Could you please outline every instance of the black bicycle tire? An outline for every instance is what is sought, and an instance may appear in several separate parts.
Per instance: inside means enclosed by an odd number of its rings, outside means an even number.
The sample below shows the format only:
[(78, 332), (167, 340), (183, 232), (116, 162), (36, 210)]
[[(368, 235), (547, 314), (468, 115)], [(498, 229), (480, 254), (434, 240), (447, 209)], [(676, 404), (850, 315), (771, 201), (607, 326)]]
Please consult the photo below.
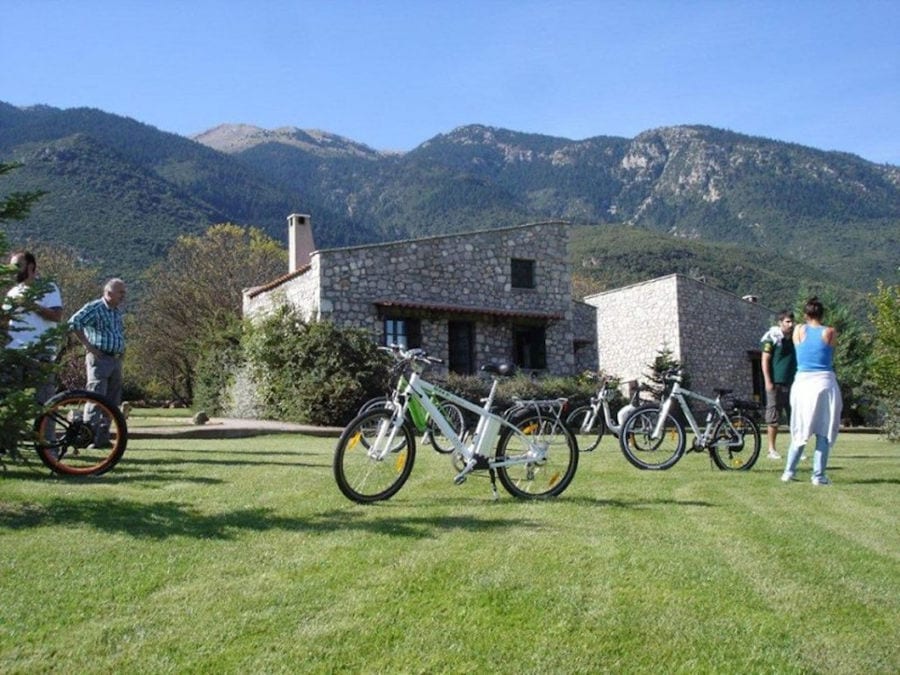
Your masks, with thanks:
[[(536, 425), (538, 429), (546, 429), (549, 424), (553, 434), (562, 436), (565, 440), (566, 449), (554, 446), (553, 450), (566, 453), (567, 459), (563, 460), (564, 468), (562, 472), (544, 471), (547, 465), (540, 465), (541, 472), (548, 474), (546, 484), (549, 488), (535, 492), (523, 489), (517, 479), (512, 476), (510, 472), (519, 470), (522, 465), (509, 467), (498, 466), (495, 473), (506, 491), (511, 495), (520, 499), (544, 499), (560, 495), (571, 484), (577, 470), (579, 453), (577, 442), (569, 429), (563, 422), (537, 413), (528, 413), (514, 419), (513, 423), (520, 431)], [(500, 461), (509, 456), (508, 450), (510, 442), (520, 437), (511, 429), (505, 427), (500, 436), (495, 453), (495, 460)]]
[(364, 433), (364, 424), (379, 424), (381, 420), (393, 418), (393, 411), (385, 408), (368, 412), (353, 419), (344, 429), (336, 446), (333, 461), (333, 473), (339, 489), (347, 498), (358, 503), (366, 504), (389, 499), (397, 493), (408, 480), (415, 462), (416, 449), (414, 432), (407, 420), (403, 423), (398, 433), (404, 434), (404, 442), (400, 448), (388, 453), (387, 457), (379, 462), (371, 460), (370, 469), (390, 474), (390, 465), (385, 462), (404, 462), (396, 476), (374, 492), (363, 492), (359, 486), (359, 479), (349, 476), (345, 462), (348, 450), (354, 450), (357, 444), (366, 449), (370, 447), (369, 443), (361, 442), (357, 435)]
[[(68, 390), (59, 393), (49, 399), (44, 405), (44, 411), (34, 421), (35, 448), (42, 462), (55, 473), (71, 476), (98, 476), (107, 472), (117, 465), (126, 451), (128, 436), (127, 423), (121, 410), (107, 398), (95, 392), (84, 390)], [(83, 443), (84, 447), (77, 444), (73, 448), (60, 452), (58, 443), (48, 445), (39, 440), (46, 437), (46, 425), (52, 421), (61, 424), (72, 422), (54, 415), (54, 411), (66, 405), (82, 406), (88, 402), (101, 408), (111, 419), (110, 426), (115, 425), (114, 442), (98, 464), (83, 466), (71, 466), (63, 461), (71, 452), (74, 457), (77, 450), (86, 449), (87, 443)], [(73, 428), (68, 426), (67, 432)]]
[[(642, 470), (667, 470), (676, 464), (684, 454), (686, 447), (686, 443), (684, 427), (670, 412), (667, 416), (668, 420), (663, 434), (655, 443), (655, 447), (637, 447), (642, 437), (646, 436), (646, 431), (654, 426), (661, 410), (661, 406), (652, 404), (640, 406), (630, 413), (623, 422), (620, 429), (619, 440), (620, 449), (627, 460), (635, 467)], [(632, 451), (656, 452), (672, 429), (678, 432), (675, 449), (667, 457), (656, 463), (651, 463), (643, 460)], [(640, 423), (645, 432), (634, 433), (634, 426)], [(646, 420), (643, 418), (655, 413), (654, 417)]]
[[(739, 466), (735, 466), (733, 462), (726, 461), (719, 452), (734, 453), (730, 446), (718, 447), (714, 441), (709, 450), (713, 461), (720, 470), (731, 470), (746, 471), (752, 468), (758, 459), (761, 449), (761, 434), (758, 426), (752, 418), (741, 410), (735, 410), (728, 413), (732, 425), (743, 429), (750, 428), (753, 446), (747, 456), (747, 460)], [(718, 438), (725, 423), (721, 418), (717, 423), (713, 435), (714, 439)], [(739, 452), (743, 452), (746, 448), (746, 441), (748, 434), (743, 434), (744, 444)], [(739, 420), (739, 424), (735, 425), (735, 420)]]
[[(449, 454), (455, 450), (455, 446), (448, 441), (445, 443), (445, 437), (440, 432), (433, 420), (429, 419), (428, 426), (426, 433), (434, 450), (440, 454)], [(460, 437), (465, 429), (465, 417), (459, 406), (447, 401), (440, 401), (437, 406), (452, 427), (454, 424), (446, 410), (452, 410), (459, 427), (454, 429)]]
[[(606, 430), (606, 424), (598, 410), (594, 423), (594, 429), (583, 435), (587, 438), (593, 439), (589, 443), (584, 445), (578, 442), (580, 452), (590, 452), (598, 447)], [(581, 422), (577, 421), (580, 416), (592, 413), (592, 406), (580, 406), (573, 411), (566, 419), (566, 423), (575, 437), (577, 442), (580, 437)]]

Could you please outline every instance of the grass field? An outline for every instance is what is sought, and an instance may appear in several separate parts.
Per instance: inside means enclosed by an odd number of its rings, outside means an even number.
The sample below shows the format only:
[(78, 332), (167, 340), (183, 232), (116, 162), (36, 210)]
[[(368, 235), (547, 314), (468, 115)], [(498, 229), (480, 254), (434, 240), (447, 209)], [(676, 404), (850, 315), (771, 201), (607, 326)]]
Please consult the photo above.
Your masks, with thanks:
[(837, 441), (828, 488), (779, 483), (780, 465), (763, 458), (750, 473), (720, 473), (702, 455), (690, 454), (668, 473), (641, 472), (628, 465), (609, 438), (593, 453), (582, 454), (576, 480), (558, 500), (520, 503), (504, 493), (494, 502), (486, 477), (454, 487), (449, 460), (422, 446), (409, 484), (390, 502), (364, 507), (346, 501), (335, 487), (330, 465), (335, 439), (283, 435), (231, 440), (133, 440), (119, 467), (97, 480), (50, 478), (39, 462), (8, 464), (0, 476), (0, 673), (363, 672), (545, 673), (658, 672), (900, 673), (900, 538), (897, 525), (900, 448), (874, 436), (845, 434)]

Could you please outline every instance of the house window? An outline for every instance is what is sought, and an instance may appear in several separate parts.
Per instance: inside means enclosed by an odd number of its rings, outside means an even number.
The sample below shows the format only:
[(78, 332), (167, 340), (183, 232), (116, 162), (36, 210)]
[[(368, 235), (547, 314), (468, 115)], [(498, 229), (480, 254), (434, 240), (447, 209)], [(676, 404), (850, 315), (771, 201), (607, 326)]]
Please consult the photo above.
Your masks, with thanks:
[(421, 334), (420, 321), (417, 319), (401, 318), (384, 318), (384, 333), (386, 346), (397, 345), (405, 349), (421, 347)]
[(536, 370), (546, 369), (546, 336), (544, 327), (514, 327), (513, 331), (515, 363), (520, 368)]
[(535, 288), (535, 261), (527, 259), (519, 259), (513, 258), (511, 261), (511, 286), (514, 288), (531, 289)]

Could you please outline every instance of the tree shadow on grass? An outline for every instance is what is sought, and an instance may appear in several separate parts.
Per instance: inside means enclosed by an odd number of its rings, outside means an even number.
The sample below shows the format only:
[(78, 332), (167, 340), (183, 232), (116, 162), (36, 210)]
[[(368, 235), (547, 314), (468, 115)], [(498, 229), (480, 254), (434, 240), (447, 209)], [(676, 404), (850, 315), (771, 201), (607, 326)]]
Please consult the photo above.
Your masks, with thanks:
[(712, 502), (695, 500), (682, 500), (667, 498), (653, 498), (633, 500), (611, 499), (601, 499), (586, 497), (573, 497), (568, 499), (564, 497), (560, 498), (570, 502), (591, 507), (602, 506), (630, 509), (645, 509), (659, 507), (699, 507), (710, 508), (718, 506)]
[(249, 449), (227, 450), (216, 448), (192, 448), (187, 450), (183, 448), (157, 448), (147, 449), (139, 447), (133, 451), (138, 453), (145, 452), (156, 454), (157, 453), (171, 453), (181, 455), (204, 455), (208, 454), (219, 455), (232, 455), (242, 457), (252, 456), (250, 457), (295, 457), (305, 455), (320, 456), (322, 452), (308, 452), (300, 450), (295, 451), (275, 450), (258, 449), (254, 450)]
[(870, 485), (889, 484), (893, 485), (900, 484), (900, 479), (894, 478), (874, 478), (872, 479), (861, 479), (850, 481), (844, 481), (848, 484)]
[(0, 480), (46, 481), (51, 480), (73, 486), (88, 486), (134, 484), (139, 485), (143, 483), (150, 485), (176, 482), (203, 485), (223, 484), (229, 481), (222, 478), (197, 475), (197, 471), (189, 470), (188, 467), (200, 465), (249, 466), (265, 466), (299, 468), (313, 468), (330, 470), (331, 465), (326, 463), (298, 462), (219, 462), (211, 460), (137, 458), (126, 454), (121, 462), (108, 472), (99, 476), (71, 476), (54, 473), (39, 460), (7, 462), (0, 469)]
[(459, 530), (482, 532), (511, 527), (539, 527), (538, 523), (520, 520), (466, 516), (420, 517), (403, 514), (393, 517), (371, 517), (371, 512), (336, 510), (299, 517), (285, 517), (265, 508), (253, 508), (218, 514), (206, 514), (187, 504), (173, 501), (150, 504), (104, 499), (69, 501), (59, 499), (43, 504), (0, 505), (0, 527), (16, 530), (49, 526), (89, 526), (101, 532), (129, 535), (139, 539), (162, 540), (172, 537), (188, 537), (213, 540), (232, 540), (244, 532), (289, 531), (295, 532), (328, 533), (335, 531), (358, 531), (400, 537), (422, 539), (433, 538), (444, 532)]
[(236, 467), (245, 466), (302, 467), (331, 467), (330, 463), (294, 461), (290, 462), (247, 459), (240, 460), (236, 459), (222, 460), (184, 456), (176, 458), (143, 458), (134, 453), (130, 454), (126, 453), (122, 460), (122, 465), (147, 466), (147, 467), (162, 466), (187, 465), (232, 466)]

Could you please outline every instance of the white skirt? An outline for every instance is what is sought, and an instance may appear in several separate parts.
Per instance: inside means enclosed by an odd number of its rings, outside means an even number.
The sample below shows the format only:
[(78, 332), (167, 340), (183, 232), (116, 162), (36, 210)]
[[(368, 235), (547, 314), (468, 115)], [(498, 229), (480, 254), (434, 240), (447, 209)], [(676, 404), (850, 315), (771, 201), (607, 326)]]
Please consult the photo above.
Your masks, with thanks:
[(826, 436), (830, 447), (834, 445), (838, 434), (842, 410), (842, 396), (834, 372), (830, 371), (797, 372), (790, 391), (791, 418), (790, 425), (793, 446), (805, 445), (812, 435)]

